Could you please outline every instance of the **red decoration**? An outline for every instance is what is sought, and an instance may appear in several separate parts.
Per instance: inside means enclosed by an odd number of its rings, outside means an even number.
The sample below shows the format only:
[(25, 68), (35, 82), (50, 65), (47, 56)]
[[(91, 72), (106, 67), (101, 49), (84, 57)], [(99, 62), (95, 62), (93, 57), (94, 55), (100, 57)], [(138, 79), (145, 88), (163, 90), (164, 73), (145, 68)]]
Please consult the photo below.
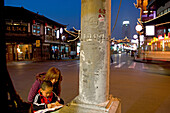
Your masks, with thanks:
[(107, 13), (106, 12), (105, 8), (104, 10), (103, 8), (103, 14)]
[(104, 9), (99, 9), (99, 13), (98, 18), (105, 18), (105, 16), (106, 10)]
[(35, 24), (35, 20), (33, 20), (33, 24)]
[(54, 30), (56, 28), (55, 24), (54, 26)]
[(102, 17), (100, 13), (98, 16), (98, 18), (101, 18)]
[(45, 23), (45, 26), (47, 26), (47, 23)]
[(99, 9), (99, 13), (102, 13), (101, 9)]

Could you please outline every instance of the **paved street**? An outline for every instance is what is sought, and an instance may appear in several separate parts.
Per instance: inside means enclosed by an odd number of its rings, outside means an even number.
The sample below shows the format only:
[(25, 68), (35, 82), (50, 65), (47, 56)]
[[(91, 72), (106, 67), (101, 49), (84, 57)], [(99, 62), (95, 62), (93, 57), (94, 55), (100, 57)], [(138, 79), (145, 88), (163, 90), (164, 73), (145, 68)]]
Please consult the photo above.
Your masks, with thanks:
[[(138, 62), (134, 62), (131, 57), (123, 53), (124, 54), (118, 54), (112, 55), (113, 61), (111, 65), (110, 86), (110, 94), (121, 99), (122, 109), (122, 113), (170, 113), (170, 76), (168, 76), (167, 69), (159, 65), (142, 63)], [(28, 92), (32, 84), (35, 80), (35, 74), (39, 72), (47, 71), (52, 66), (59, 68), (61, 71), (63, 76), (62, 87), (62, 92), (61, 96), (65, 101), (66, 103), (71, 101), (78, 93), (78, 86), (79, 64), (79, 60), (73, 60), (71, 61), (60, 61), (54, 62), (56, 61), (41, 62), (35, 63), (26, 61), (18, 62), (13, 62), (8, 64), (8, 70), (11, 76), (14, 85), (17, 91), (23, 99), (23, 100), (27, 101)]]

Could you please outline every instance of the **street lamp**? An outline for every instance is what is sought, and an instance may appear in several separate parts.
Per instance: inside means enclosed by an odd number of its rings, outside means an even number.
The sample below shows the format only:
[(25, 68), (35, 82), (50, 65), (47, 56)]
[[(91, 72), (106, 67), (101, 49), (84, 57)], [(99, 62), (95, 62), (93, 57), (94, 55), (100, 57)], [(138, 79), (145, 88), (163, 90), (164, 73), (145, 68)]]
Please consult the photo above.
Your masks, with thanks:
[(61, 26), (61, 28), (57, 30), (57, 38), (60, 38), (60, 47), (59, 52), (60, 56), (59, 54), (60, 58), (58, 59), (61, 59), (62, 52), (61, 48), (62, 50), (61, 45), (62, 43), (61, 42), (62, 40), (64, 45), (63, 36), (62, 37), (63, 32), (63, 28)]
[(64, 46), (63, 51), (62, 53), (64, 58), (65, 58), (65, 49), (64, 42), (66, 39), (65, 35), (64, 34), (61, 38), (63, 42), (63, 48)]
[(66, 37), (64, 35), (61, 37), (63, 42), (63, 44), (66, 39)]
[(139, 36), (135, 34), (133, 37), (135, 39), (139, 38), (137, 37)]
[(138, 57), (140, 57), (140, 31), (142, 30), (142, 26), (140, 25), (136, 25), (136, 27), (135, 28), (138, 34)]
[(62, 35), (63, 31), (63, 28), (60, 28), (60, 32)]
[(136, 31), (140, 32), (142, 30), (142, 26), (140, 25), (136, 25), (135, 30), (136, 28)]

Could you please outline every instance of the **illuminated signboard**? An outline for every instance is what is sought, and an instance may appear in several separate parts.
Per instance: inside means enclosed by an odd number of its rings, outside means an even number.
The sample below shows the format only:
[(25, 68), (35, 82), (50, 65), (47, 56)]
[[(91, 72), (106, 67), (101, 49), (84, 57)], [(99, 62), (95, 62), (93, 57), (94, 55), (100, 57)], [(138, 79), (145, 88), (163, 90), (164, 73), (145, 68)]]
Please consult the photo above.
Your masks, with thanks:
[(24, 33), (23, 34), (28, 32), (28, 26), (18, 25), (6, 25), (6, 32), (9, 33), (22, 33), (20, 34)]
[(41, 43), (40, 40), (36, 40), (36, 47), (40, 47)]
[(154, 36), (155, 34), (155, 26), (153, 25), (148, 25), (150, 26), (145, 26), (145, 30), (146, 36)]

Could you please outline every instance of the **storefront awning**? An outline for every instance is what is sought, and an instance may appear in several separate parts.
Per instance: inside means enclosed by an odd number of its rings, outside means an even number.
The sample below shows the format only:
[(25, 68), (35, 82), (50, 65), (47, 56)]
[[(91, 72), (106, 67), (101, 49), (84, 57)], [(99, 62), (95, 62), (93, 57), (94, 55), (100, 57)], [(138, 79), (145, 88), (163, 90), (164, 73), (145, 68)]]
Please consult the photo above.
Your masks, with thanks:
[(170, 12), (168, 12), (164, 14), (153, 19), (147, 21), (143, 23), (145, 26), (148, 25), (153, 25), (158, 26), (163, 25), (170, 24), (170, 18), (169, 20), (170, 14)]

